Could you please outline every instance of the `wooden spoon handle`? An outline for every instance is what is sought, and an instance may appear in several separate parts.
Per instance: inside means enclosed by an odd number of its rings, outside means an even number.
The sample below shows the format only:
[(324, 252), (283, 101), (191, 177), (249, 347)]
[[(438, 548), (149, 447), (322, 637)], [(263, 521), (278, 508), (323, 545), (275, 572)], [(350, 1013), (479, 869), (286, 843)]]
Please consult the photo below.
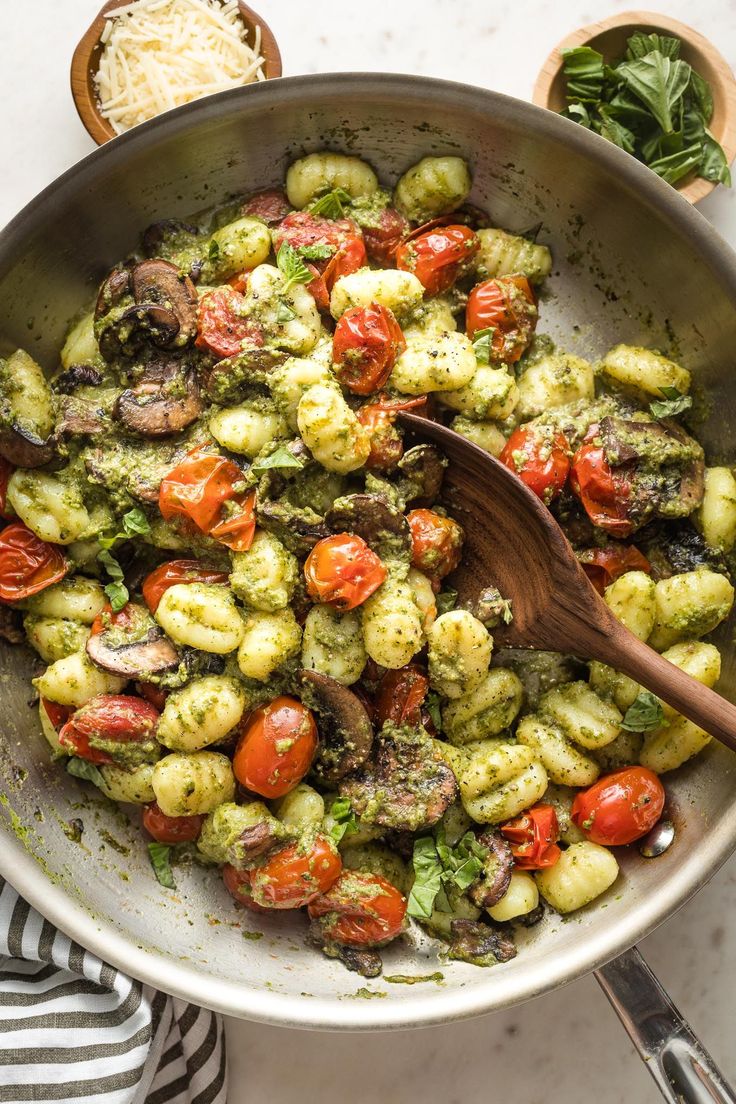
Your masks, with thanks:
[(679, 669), (637, 638), (619, 622), (613, 619), (606, 636), (589, 639), (589, 652), (599, 659), (634, 679), (732, 750), (736, 751), (736, 706)]

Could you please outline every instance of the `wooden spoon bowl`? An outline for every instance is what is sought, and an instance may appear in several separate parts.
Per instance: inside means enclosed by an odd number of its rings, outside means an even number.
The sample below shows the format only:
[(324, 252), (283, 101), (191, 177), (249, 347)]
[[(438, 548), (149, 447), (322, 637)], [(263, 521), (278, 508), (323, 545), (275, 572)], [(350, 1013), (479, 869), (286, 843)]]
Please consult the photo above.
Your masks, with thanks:
[[(532, 96), (534, 104), (559, 112), (566, 107), (563, 50), (584, 45), (598, 50), (609, 63), (624, 56), (627, 40), (634, 32), (657, 33), (678, 37), (682, 42), (681, 55), (709, 84), (713, 93), (714, 113), (709, 128), (724, 150), (729, 164), (736, 158), (736, 79), (724, 57), (710, 41), (694, 29), (663, 14), (643, 11), (631, 11), (579, 28), (558, 44), (547, 58), (536, 80)], [(717, 183), (690, 174), (673, 186), (694, 205), (713, 191)]]
[(403, 412), (398, 419), (418, 439), (435, 444), (449, 461), (442, 494), (448, 509), (466, 531), (463, 562), (450, 578), (462, 601), (474, 602), (483, 588), (493, 584), (510, 603), (514, 620), (493, 630), (494, 640), (503, 645), (557, 651), (604, 662), (637, 681), (722, 742), (736, 751), (736, 707), (661, 657), (619, 622), (588, 580), (564, 534), (546, 507), (513, 472), (480, 448), (441, 424)]
[[(73, 54), (70, 75), (71, 89), (77, 111), (83, 124), (93, 139), (100, 145), (115, 137), (116, 133), (109, 121), (102, 115), (95, 80), (103, 48), (101, 38), (105, 25), (107, 13), (122, 6), (126, 0), (107, 0), (78, 44)], [(273, 33), (263, 19), (242, 0), (238, 0), (240, 16), (246, 28), (248, 42), (253, 43), (257, 26), (261, 30), (261, 54), (264, 59), (263, 71), (267, 80), (282, 76), (282, 65), (280, 51)]]

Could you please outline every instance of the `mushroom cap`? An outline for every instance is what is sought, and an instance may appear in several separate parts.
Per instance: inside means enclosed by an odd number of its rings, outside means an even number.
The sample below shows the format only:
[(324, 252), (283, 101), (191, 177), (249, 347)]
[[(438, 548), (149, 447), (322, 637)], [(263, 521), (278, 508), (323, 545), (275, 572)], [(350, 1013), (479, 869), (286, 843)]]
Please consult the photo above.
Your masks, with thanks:
[(114, 416), (131, 431), (147, 437), (160, 437), (179, 432), (194, 422), (202, 411), (200, 392), (194, 371), (185, 368), (180, 361), (160, 359), (147, 366), (142, 378), (132, 387), (122, 392), (115, 403)]
[(50, 462), (56, 454), (52, 436), (45, 440), (38, 438), (31, 432), (16, 425), (10, 425), (0, 429), (0, 455), (10, 463), (17, 467), (26, 468), (34, 468), (42, 466)]
[(364, 705), (350, 689), (331, 677), (315, 670), (303, 669), (298, 673), (301, 683), (309, 689), (308, 702), (317, 714), (320, 740), (312, 770), (321, 781), (333, 784), (363, 765), (370, 754), (373, 742), (373, 727)]

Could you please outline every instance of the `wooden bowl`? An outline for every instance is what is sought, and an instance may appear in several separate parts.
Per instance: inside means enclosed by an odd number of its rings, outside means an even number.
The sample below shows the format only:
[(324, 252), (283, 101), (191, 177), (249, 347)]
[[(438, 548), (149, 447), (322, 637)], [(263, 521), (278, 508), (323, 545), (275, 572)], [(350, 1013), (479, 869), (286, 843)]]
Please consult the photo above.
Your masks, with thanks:
[[(736, 156), (736, 79), (727, 62), (711, 42), (694, 29), (662, 14), (643, 11), (629, 11), (580, 28), (561, 41), (550, 54), (540, 72), (534, 86), (533, 103), (559, 113), (566, 105), (562, 49), (586, 45), (598, 50), (609, 61), (618, 59), (624, 55), (627, 38), (636, 31), (664, 33), (682, 39), (681, 55), (711, 86), (714, 103), (714, 112), (709, 128), (724, 150), (729, 166)], [(715, 189), (716, 183), (690, 174), (673, 186), (690, 202), (695, 204)]]
[[(77, 111), (83, 124), (93, 139), (100, 145), (115, 137), (116, 133), (110, 123), (101, 113), (94, 78), (97, 72), (103, 47), (100, 39), (104, 29), (106, 13), (124, 5), (125, 0), (107, 0), (78, 44), (73, 54), (70, 75), (71, 89)], [(259, 25), (261, 33), (261, 54), (264, 59), (263, 71), (267, 80), (282, 76), (282, 65), (280, 51), (273, 33), (263, 19), (242, 0), (238, 0), (241, 18), (247, 29), (249, 41)]]

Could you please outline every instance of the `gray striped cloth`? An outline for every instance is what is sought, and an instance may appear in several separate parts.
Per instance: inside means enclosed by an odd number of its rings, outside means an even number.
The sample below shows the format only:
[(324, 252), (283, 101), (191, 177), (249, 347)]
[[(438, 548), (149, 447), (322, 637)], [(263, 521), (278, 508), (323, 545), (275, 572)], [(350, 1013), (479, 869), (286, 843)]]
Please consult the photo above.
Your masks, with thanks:
[(220, 1016), (157, 991), (122, 974), (64, 936), (27, 904), (7, 883), (0, 879), (0, 1103), (59, 1101), (82, 1104), (226, 1104), (226, 1063), (223, 1025)]

